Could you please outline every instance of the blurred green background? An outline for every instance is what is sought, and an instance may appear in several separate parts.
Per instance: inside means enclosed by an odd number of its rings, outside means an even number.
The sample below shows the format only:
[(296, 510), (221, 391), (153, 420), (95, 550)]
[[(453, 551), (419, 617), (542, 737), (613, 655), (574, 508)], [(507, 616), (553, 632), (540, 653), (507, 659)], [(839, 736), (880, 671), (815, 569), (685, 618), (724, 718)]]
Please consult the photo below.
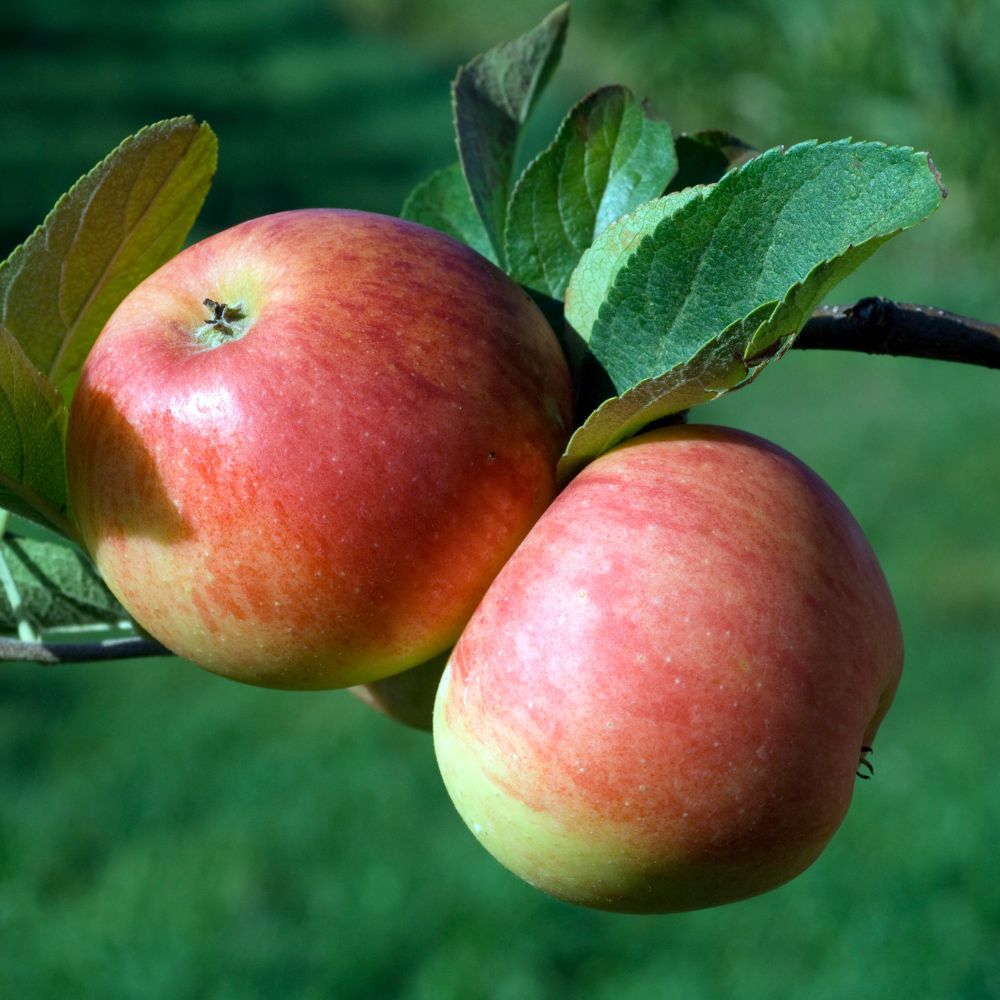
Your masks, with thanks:
[[(869, 534), (897, 596), (909, 650), (905, 680), (878, 742), (876, 780), (860, 785), (846, 824), (814, 868), (780, 891), (735, 906), (686, 915), (640, 918), (585, 912), (548, 899), (512, 878), (481, 851), (453, 812), (436, 774), (429, 737), (391, 725), (343, 693), (285, 694), (240, 687), (173, 660), (67, 667), (0, 666), (0, 996), (29, 998), (372, 997), (430, 998), (667, 997), (1000, 997), (1000, 882), (997, 878), (1000, 735), (1000, 383), (995, 372), (912, 361), (792, 351), (750, 390), (719, 401), (698, 416), (758, 431), (798, 453), (842, 494)], [(221, 137), (220, 169), (196, 236), (269, 211), (324, 203), (395, 213), (414, 182), (453, 157), (447, 85), (457, 62), (536, 23), (550, 5), (519, 0), (484, 7), (451, 0), (193, 0), (189, 3), (51, 0), (5, 7), (0, 22), (0, 247), (14, 248), (64, 189), (126, 135), (152, 120), (187, 112), (209, 121)], [(837, 302), (877, 293), (1000, 321), (1000, 45), (1000, 6), (991, 2), (769, 0), (714, 6), (687, 0), (579, 0), (562, 68), (531, 132), (540, 143), (572, 100), (601, 83), (624, 82), (644, 94), (677, 130), (723, 126), (758, 146), (850, 135), (931, 149), (952, 194), (935, 218), (893, 242), (834, 295)]]

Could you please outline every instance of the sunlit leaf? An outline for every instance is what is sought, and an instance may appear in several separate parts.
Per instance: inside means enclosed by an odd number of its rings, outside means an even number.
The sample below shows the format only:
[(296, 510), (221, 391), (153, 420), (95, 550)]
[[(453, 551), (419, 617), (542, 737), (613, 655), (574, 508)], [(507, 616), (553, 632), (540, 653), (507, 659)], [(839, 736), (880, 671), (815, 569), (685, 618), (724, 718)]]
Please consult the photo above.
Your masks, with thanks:
[(704, 197), (711, 188), (706, 186), (690, 188), (646, 202), (605, 229), (582, 255), (575, 268), (565, 298), (566, 319), (584, 341), (589, 341), (600, 311), (620, 271), (632, 258), (632, 254), (646, 237), (651, 236), (665, 219), (677, 212), (695, 198)]
[[(29, 537), (12, 527), (0, 543), (0, 553), (12, 577), (24, 612), (33, 623), (45, 629), (119, 622), (129, 619), (127, 614), (101, 580), (90, 561), (81, 551), (72, 546), (51, 540)], [(0, 588), (0, 629), (11, 631), (16, 628), (17, 622), (8, 598)]]
[(560, 58), (568, 24), (569, 4), (563, 4), (550, 13), (538, 26), (515, 40), (497, 45), (460, 68), (452, 87), (455, 128), (460, 160), (474, 204), (498, 259), (503, 260), (502, 242), (515, 158), (522, 127)]
[(68, 402), (91, 345), (115, 307), (138, 282), (178, 252), (204, 201), (216, 163), (216, 141), (211, 129), (186, 117), (152, 124), (124, 142), (78, 182), (57, 203), (42, 225), (0, 266), (0, 321), (18, 342), (33, 365), (50, 379), (60, 394)]
[(671, 195), (637, 211), (581, 260), (567, 292), (567, 317), (615, 397), (596, 408), (569, 442), (563, 475), (650, 423), (739, 386), (785, 349), (827, 291), (892, 236), (920, 221), (937, 208), (945, 192), (928, 154), (909, 149), (845, 140), (822, 145), (811, 143), (766, 152), (707, 188)]
[(625, 87), (611, 86), (592, 93), (569, 112), (551, 145), (531, 163), (517, 183), (511, 198), (506, 227), (506, 257), (511, 275), (521, 283), (560, 299), (575, 265), (598, 233), (639, 205), (661, 194), (677, 167), (669, 125), (651, 115), (641, 101)]

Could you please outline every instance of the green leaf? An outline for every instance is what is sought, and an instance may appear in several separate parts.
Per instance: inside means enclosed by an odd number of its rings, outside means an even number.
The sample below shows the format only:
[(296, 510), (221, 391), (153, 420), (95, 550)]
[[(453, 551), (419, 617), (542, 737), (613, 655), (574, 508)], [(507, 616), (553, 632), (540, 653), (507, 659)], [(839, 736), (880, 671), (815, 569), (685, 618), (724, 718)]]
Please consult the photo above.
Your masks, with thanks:
[(717, 130), (703, 130), (697, 132), (681, 134), (674, 140), (678, 164), (677, 173), (666, 189), (667, 193), (679, 191), (692, 186), (715, 183), (732, 169), (741, 165), (760, 152), (728, 132)]
[(560, 58), (568, 24), (569, 4), (563, 4), (550, 13), (538, 26), (515, 40), (498, 45), (461, 67), (452, 86), (453, 109), (459, 157), (472, 199), (497, 258), (502, 261), (502, 239), (515, 158), (522, 127)]
[(680, 364), (659, 376), (641, 381), (628, 390), (601, 403), (573, 434), (559, 463), (558, 474), (560, 482), (566, 483), (586, 464), (615, 445), (637, 434), (650, 424), (697, 405), (708, 402), (745, 382), (750, 372), (740, 356), (729, 349), (730, 337), (721, 335), (708, 344), (685, 364)]
[(583, 258), (572, 278), (567, 296), (567, 320), (588, 346), (592, 359), (618, 396), (597, 407), (571, 439), (563, 463), (563, 476), (650, 423), (739, 387), (788, 346), (826, 292), (891, 237), (922, 220), (939, 206), (944, 193), (930, 158), (911, 149), (845, 140), (821, 145), (811, 143), (765, 152), (707, 189), (698, 189), (681, 205), (670, 204), (688, 191), (641, 209), (619, 224), (623, 239), (608, 238)]
[(573, 269), (596, 236), (617, 219), (662, 192), (677, 168), (669, 124), (651, 116), (644, 103), (625, 87), (613, 86), (599, 89), (575, 106), (564, 120), (552, 144), (530, 164), (514, 188), (508, 211), (505, 246), (509, 271), (518, 282), (558, 299), (562, 297)]
[(20, 344), (31, 363), (50, 380), (68, 403), (90, 347), (115, 307), (137, 283), (178, 252), (203, 203), (216, 163), (216, 138), (209, 128), (186, 117), (152, 124), (124, 142), (78, 182), (57, 203), (42, 225), (0, 266), (0, 320)]
[(495, 263), (497, 259), (472, 200), (461, 166), (457, 162), (435, 173), (411, 192), (403, 206), (401, 213), (402, 218), (430, 227), (462, 241)]
[[(44, 628), (55, 628), (119, 622), (129, 619), (127, 614), (104, 584), (88, 559), (83, 553), (69, 545), (20, 536), (12, 530), (0, 543), (0, 555), (9, 570), (21, 601), (23, 611), (33, 623)], [(17, 628), (18, 620), (7, 594), (0, 587), (0, 629), (11, 632)]]
[(63, 402), (48, 378), (36, 369), (14, 337), (0, 323), (0, 506), (37, 521), (62, 534), (73, 537), (75, 533), (69, 521), (63, 447), (66, 412)]
[(709, 186), (690, 188), (646, 202), (627, 215), (619, 219), (597, 236), (578, 261), (565, 294), (565, 313), (567, 322), (585, 343), (589, 340), (600, 311), (620, 271), (631, 259), (633, 253), (645, 238), (653, 234), (665, 219), (677, 212), (695, 198), (702, 198), (711, 190)]

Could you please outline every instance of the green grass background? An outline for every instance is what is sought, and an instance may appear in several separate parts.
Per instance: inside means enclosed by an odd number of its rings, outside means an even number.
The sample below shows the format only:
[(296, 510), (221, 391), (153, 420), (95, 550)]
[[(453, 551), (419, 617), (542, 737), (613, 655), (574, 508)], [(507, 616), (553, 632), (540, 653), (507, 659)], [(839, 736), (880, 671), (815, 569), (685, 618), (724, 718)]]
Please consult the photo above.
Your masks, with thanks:
[[(717, 402), (698, 416), (755, 430), (788, 447), (816, 468), (850, 504), (879, 552), (900, 607), (909, 653), (904, 683), (878, 741), (876, 780), (859, 786), (848, 820), (820, 861), (792, 884), (756, 900), (695, 914), (642, 918), (584, 912), (544, 897), (500, 870), (462, 827), (438, 780), (429, 738), (379, 719), (345, 693), (291, 694), (255, 690), (215, 678), (176, 660), (56, 668), (0, 667), (0, 996), (35, 998), (303, 998), (794, 997), (1000, 997), (1000, 786), (995, 767), (1000, 755), (1000, 386), (995, 372), (905, 360), (792, 352), (748, 390)], [(221, 138), (220, 168), (197, 235), (267, 211), (326, 203), (395, 213), (411, 184), (452, 157), (447, 87), (455, 63), (540, 19), (547, 4), (466, 5), (453, 1), (198, 0), (189, 4), (51, 1), (5, 7), (0, 19), (0, 245), (12, 249), (70, 183), (127, 134), (155, 119), (188, 112), (211, 122)], [(630, 83), (679, 129), (725, 126), (760, 146), (850, 134), (930, 148), (952, 194), (933, 220), (893, 242), (835, 294), (836, 302), (875, 292), (999, 320), (1000, 103), (1000, 6), (990, 2), (763, 0), (742, 4), (576, 2), (564, 66), (531, 134), (538, 143), (572, 100), (602, 82)]]

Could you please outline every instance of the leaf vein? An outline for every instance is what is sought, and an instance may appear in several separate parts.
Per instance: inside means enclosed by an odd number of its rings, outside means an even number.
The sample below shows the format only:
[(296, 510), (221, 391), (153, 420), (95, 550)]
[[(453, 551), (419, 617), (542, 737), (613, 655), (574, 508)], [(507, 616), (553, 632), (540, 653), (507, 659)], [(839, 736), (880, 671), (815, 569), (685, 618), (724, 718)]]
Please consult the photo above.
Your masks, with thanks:
[[(196, 128), (181, 156), (177, 159), (164, 179), (159, 185), (135, 222), (130, 228), (126, 226), (124, 236), (93, 284), (86, 298), (67, 329), (67, 333), (59, 347), (48, 375), (55, 380), (57, 372), (71, 340), (73, 333), (100, 293), (101, 287), (108, 274), (112, 272), (134, 233), (140, 228), (151, 212), (160, 195), (173, 179), (184, 164), (201, 131)], [(133, 181), (133, 189), (138, 181)]]

